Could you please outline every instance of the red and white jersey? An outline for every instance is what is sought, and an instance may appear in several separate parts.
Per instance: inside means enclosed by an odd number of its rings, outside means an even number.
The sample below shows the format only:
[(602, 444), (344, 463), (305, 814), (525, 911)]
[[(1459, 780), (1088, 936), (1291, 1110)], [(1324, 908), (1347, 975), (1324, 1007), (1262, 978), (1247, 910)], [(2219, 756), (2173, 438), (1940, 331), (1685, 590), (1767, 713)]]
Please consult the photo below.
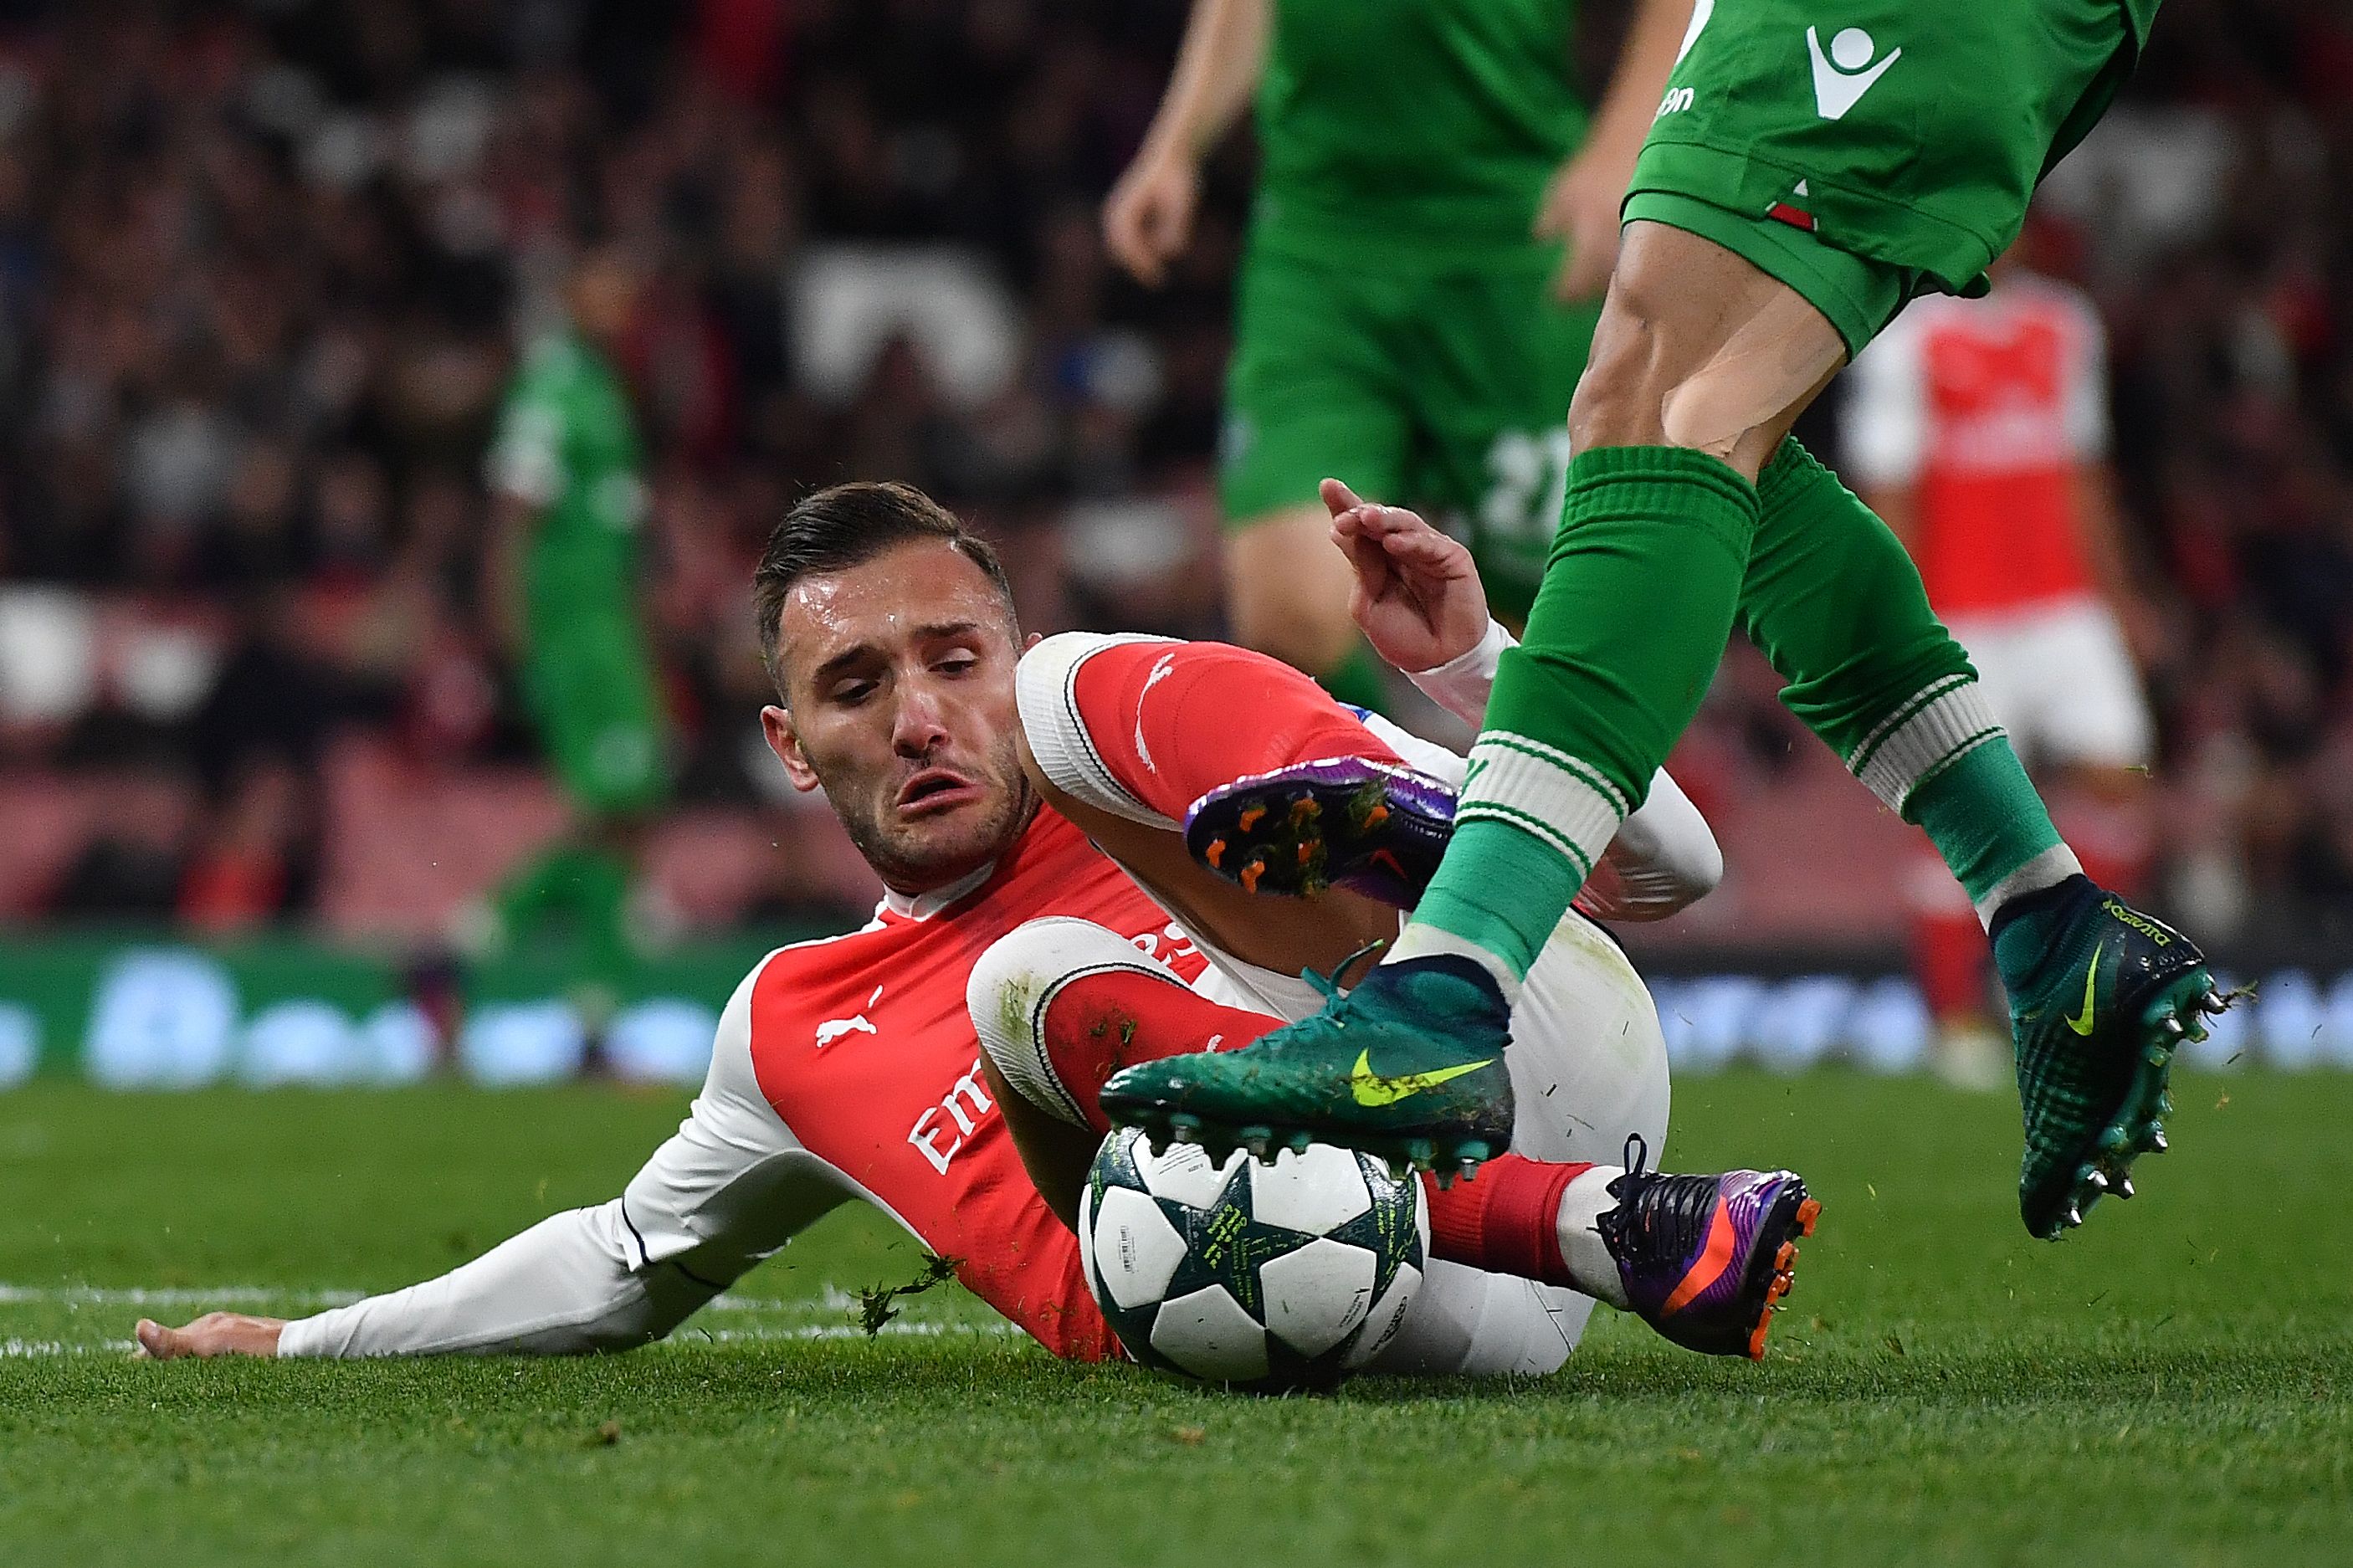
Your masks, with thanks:
[(956, 1275), (968, 1289), (1060, 1355), (1095, 1360), (1110, 1352), (1112, 1339), (1082, 1281), (1075, 1236), (1052, 1215), (1032, 1184), (986, 1083), (966, 1002), (967, 981), (980, 953), (1019, 923), (1049, 914), (1080, 917), (1117, 931), (1190, 984), (1207, 963), (1165, 912), (1064, 818), (1042, 807), (1008, 854), (971, 885), (913, 901), (888, 900), (860, 931), (780, 950), (764, 962), (751, 983), (748, 1046), (760, 1092), (799, 1145), (915, 1234), (936, 1255), (959, 1260)]
[(1913, 489), (1917, 530), (1913, 550), (1935, 608), (1945, 616), (2010, 612), (2093, 595), (2081, 547), (2073, 487), (2076, 466), (2104, 457), (2108, 443), (2104, 331), (2089, 301), (2072, 287), (2030, 275), (2010, 278), (1980, 301), (1934, 295), (1915, 301), (1855, 360), (1847, 386), (1842, 433), (1847, 472), (1859, 485)]

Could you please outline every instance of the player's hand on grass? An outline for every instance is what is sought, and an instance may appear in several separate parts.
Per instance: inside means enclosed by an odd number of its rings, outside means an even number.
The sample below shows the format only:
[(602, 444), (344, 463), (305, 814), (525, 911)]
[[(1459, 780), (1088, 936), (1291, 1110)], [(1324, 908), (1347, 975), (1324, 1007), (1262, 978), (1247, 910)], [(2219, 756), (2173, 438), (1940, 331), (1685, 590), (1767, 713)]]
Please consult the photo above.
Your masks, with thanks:
[(1155, 288), (1163, 281), (1167, 263), (1183, 251), (1190, 238), (1199, 190), (1198, 171), (1192, 161), (1179, 153), (1156, 151), (1147, 146), (1120, 178), (1105, 200), (1102, 218), (1103, 237), (1111, 256), (1142, 284)]
[(1564, 240), (1567, 251), (1551, 284), (1556, 298), (1566, 302), (1599, 299), (1606, 290), (1618, 257), (1620, 235), (1620, 207), (1631, 173), (1621, 158), (1596, 150), (1589, 150), (1565, 162), (1549, 181), (1532, 229), (1536, 238)]
[(1471, 651), (1485, 637), (1490, 619), (1483, 588), (1469, 549), (1409, 510), (1364, 501), (1341, 480), (1323, 479), (1319, 492), (1333, 518), (1331, 540), (1348, 557), (1355, 574), (1349, 612), (1377, 654), (1399, 670), (1418, 672), (1440, 667)]
[(176, 1330), (142, 1318), (136, 1325), (137, 1355), (142, 1359), (168, 1360), (188, 1357), (202, 1359), (226, 1355), (275, 1357), (285, 1320), (213, 1311)]

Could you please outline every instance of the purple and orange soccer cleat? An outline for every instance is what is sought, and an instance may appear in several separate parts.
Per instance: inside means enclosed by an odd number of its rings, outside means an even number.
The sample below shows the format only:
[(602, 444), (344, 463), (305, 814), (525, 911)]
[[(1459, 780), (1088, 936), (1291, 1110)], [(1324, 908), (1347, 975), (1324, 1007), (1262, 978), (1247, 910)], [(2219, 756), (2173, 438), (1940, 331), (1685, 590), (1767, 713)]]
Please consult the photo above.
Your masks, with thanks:
[(1630, 1310), (1672, 1342), (1701, 1353), (1762, 1358), (1773, 1314), (1791, 1288), (1798, 1240), (1812, 1234), (1820, 1207), (1799, 1176), (1790, 1171), (1737, 1171), (1714, 1175), (1669, 1175), (1643, 1170), (1647, 1151), (1639, 1134), (1627, 1140), (1626, 1172), (1609, 1185), (1619, 1205), (1595, 1224), (1617, 1264)]
[(1404, 909), (1415, 903), (1433, 875), (1452, 833), (1455, 793), (1440, 780), (1397, 764), (1349, 755), (1303, 763), (1236, 780), (1203, 795), (1187, 812), (1186, 842), (1193, 859), (1248, 891), (1308, 897), (1335, 884)]

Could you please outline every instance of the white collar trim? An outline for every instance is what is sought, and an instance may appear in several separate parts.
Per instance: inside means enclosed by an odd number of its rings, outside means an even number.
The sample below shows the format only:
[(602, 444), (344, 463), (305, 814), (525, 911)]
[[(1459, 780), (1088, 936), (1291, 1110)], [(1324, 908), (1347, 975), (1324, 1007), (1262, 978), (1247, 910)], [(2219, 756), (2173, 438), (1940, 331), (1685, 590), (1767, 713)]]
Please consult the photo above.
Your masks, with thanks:
[(949, 906), (976, 890), (997, 870), (998, 861), (992, 861), (948, 885), (919, 894), (907, 894), (886, 888), (880, 908), (903, 919), (920, 921), (929, 920)]

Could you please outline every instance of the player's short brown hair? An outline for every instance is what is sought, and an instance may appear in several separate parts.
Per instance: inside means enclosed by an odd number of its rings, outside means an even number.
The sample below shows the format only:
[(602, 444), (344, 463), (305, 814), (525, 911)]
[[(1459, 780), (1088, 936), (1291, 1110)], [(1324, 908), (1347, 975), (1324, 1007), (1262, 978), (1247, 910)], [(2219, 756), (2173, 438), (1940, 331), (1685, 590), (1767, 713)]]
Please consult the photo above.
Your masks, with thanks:
[(950, 544), (987, 575), (1005, 603), (1008, 622), (1014, 618), (1014, 597), (1009, 581), (995, 547), (937, 502), (914, 487), (896, 482), (857, 481), (832, 486), (808, 494), (790, 509), (770, 534), (754, 577), (754, 606), (762, 658), (781, 694), (784, 683), (778, 661), (781, 610), (795, 584), (807, 575), (847, 570), (904, 543), (933, 539)]

